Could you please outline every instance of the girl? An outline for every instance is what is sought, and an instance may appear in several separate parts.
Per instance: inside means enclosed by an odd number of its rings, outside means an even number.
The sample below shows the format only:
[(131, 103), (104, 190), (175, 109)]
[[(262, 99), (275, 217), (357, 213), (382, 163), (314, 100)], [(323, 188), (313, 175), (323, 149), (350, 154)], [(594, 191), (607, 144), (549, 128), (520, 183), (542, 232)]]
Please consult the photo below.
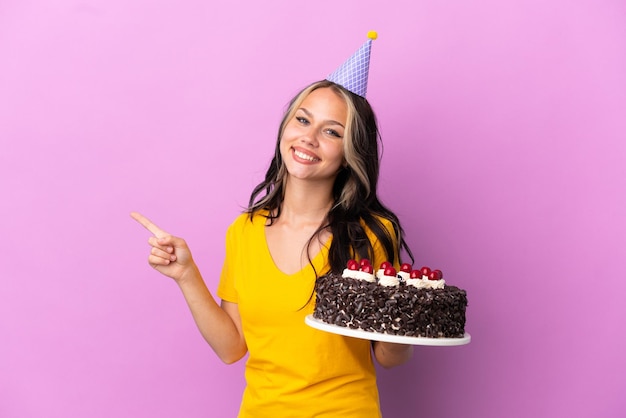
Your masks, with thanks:
[(247, 211), (236, 218), (226, 235), (226, 254), (217, 293), (222, 303), (217, 303), (206, 286), (184, 240), (166, 233), (140, 214), (132, 212), (131, 216), (155, 235), (149, 238), (151, 249), (148, 261), (156, 270), (176, 281), (185, 297), (200, 332), (222, 361), (232, 363), (249, 354), (245, 373), (247, 383), (238, 417), (381, 417), (373, 358), (384, 367), (400, 365), (412, 356), (412, 346), (350, 338), (313, 329), (305, 324), (304, 317), (313, 312), (315, 279), (328, 271), (342, 271), (349, 259), (369, 258), (375, 266), (388, 259), (398, 267), (402, 249), (411, 257), (398, 218), (380, 202), (377, 196), (377, 183), (379, 171), (378, 132), (375, 115), (366, 99), (331, 81), (325, 80), (311, 84), (292, 100), (280, 125), (275, 153), (264, 180), (252, 192)]

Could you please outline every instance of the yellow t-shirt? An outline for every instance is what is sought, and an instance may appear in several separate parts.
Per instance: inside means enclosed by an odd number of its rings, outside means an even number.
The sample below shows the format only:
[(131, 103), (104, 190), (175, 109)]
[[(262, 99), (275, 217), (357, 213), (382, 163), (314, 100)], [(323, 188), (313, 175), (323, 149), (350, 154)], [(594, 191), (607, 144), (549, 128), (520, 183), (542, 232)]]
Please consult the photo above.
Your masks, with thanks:
[[(365, 418), (381, 416), (370, 341), (336, 335), (314, 329), (304, 323), (305, 316), (313, 312), (315, 301), (313, 291), (316, 277), (312, 267), (308, 265), (300, 272), (290, 275), (285, 274), (275, 266), (265, 239), (265, 218), (257, 213), (251, 222), (248, 214), (241, 214), (229, 227), (226, 237), (226, 254), (217, 294), (221, 299), (238, 304), (243, 330), (249, 353), (245, 374), (247, 385), (245, 389), (239, 414), (239, 418), (322, 417)], [(327, 271), (328, 248), (324, 247), (312, 261), (318, 274)], [(375, 264), (384, 261), (384, 251), (370, 232), (369, 236), (375, 251)], [(387, 228), (393, 231), (390, 224), (386, 223)]]

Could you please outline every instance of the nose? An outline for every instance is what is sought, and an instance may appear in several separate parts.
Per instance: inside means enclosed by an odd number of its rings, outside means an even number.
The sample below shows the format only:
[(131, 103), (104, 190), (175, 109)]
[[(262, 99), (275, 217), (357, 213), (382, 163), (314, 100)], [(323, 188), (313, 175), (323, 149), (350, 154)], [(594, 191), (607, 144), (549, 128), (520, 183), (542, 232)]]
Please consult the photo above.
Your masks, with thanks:
[(305, 132), (304, 131), (300, 137), (300, 142), (308, 144), (316, 148), (318, 144), (317, 131), (314, 127), (310, 126)]

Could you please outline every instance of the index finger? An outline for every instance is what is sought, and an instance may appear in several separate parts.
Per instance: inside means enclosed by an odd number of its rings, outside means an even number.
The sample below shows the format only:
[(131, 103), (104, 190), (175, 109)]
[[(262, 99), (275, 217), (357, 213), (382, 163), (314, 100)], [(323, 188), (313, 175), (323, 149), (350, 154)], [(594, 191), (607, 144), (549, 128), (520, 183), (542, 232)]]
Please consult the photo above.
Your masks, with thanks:
[(164, 231), (157, 226), (144, 216), (136, 212), (131, 212), (130, 216), (138, 222), (154, 235), (159, 238), (169, 235)]

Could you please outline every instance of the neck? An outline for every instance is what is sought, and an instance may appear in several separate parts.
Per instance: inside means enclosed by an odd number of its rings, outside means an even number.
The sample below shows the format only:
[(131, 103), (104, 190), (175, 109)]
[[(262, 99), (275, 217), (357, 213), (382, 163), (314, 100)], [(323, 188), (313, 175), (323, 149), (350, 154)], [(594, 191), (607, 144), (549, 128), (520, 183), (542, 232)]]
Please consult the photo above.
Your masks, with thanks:
[(331, 208), (333, 203), (332, 190), (332, 182), (307, 182), (292, 178), (288, 178), (285, 185), (285, 190), (284, 199), (282, 205), (281, 218), (294, 220), (298, 219), (303, 222), (311, 222), (319, 224), (324, 220)]

